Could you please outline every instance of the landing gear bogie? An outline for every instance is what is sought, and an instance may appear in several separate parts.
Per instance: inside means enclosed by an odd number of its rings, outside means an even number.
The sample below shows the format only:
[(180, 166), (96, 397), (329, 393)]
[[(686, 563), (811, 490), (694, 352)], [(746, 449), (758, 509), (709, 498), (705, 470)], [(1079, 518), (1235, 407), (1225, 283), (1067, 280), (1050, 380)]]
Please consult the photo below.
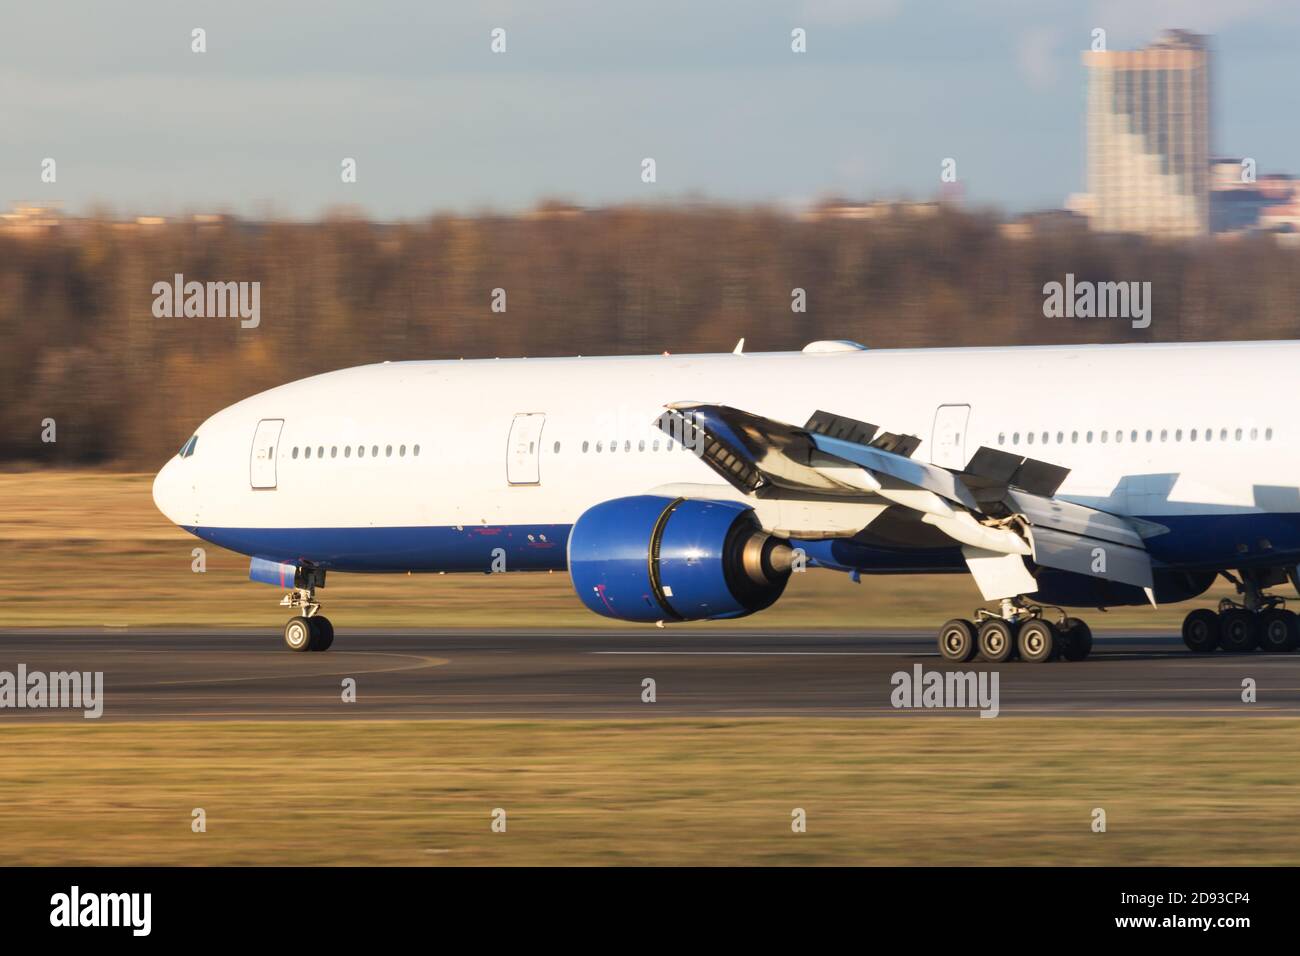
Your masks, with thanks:
[(1282, 598), (1263, 594), (1256, 589), (1240, 588), (1248, 595), (1244, 605), (1226, 599), (1221, 602), (1217, 612), (1203, 607), (1187, 614), (1182, 626), (1184, 644), (1194, 653), (1207, 654), (1219, 649), (1226, 653), (1248, 653), (1258, 648), (1269, 653), (1285, 653), (1295, 651), (1300, 645), (1300, 618), (1285, 607)]
[(1067, 617), (1059, 608), (1053, 609), (1060, 617), (1059, 623), (1050, 622), (1044, 615), (1048, 608), (1029, 604), (1022, 598), (1003, 599), (999, 611), (982, 608), (975, 610), (975, 623), (966, 619), (951, 619), (940, 628), (938, 644), (941, 658), (952, 663), (963, 663), (976, 658), (988, 663), (999, 664), (1017, 659), (1032, 663), (1045, 663), (1057, 660), (1082, 661), (1092, 649), (1092, 632), (1082, 620)]

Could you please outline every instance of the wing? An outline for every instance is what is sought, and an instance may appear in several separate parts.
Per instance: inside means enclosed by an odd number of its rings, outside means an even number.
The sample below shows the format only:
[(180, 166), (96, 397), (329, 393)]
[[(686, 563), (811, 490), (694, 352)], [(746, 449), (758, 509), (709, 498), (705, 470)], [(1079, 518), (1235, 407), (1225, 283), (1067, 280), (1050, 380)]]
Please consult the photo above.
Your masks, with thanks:
[(696, 452), (721, 477), (745, 495), (761, 499), (780, 498), (874, 501), (888, 503), (893, 516), (938, 530), (960, 548), (986, 600), (1032, 593), (1038, 588), (1024, 558), (1036, 565), (1143, 587), (1150, 597), (1153, 581), (1151, 561), (1138, 528), (1125, 518), (1055, 497), (1069, 470), (1053, 464), (981, 446), (961, 472), (911, 458), (921, 440), (884, 431), (872, 424), (817, 410), (801, 428), (724, 405), (677, 403), (657, 421), (661, 429)]

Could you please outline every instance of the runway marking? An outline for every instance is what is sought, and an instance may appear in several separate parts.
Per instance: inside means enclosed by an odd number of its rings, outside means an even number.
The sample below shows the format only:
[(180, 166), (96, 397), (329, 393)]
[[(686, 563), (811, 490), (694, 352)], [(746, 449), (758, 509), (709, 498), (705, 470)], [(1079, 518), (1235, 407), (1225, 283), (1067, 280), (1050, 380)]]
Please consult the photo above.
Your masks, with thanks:
[(381, 652), (365, 652), (371, 655), (383, 657), (391, 656), (414, 658), (418, 663), (402, 666), (361, 670), (349, 668), (337, 671), (316, 672), (305, 675), (300, 672), (272, 675), (265, 675), (245, 677), (221, 677), (153, 682), (149, 682), (146, 686), (171, 686), (195, 684), (223, 684), (227, 683), (284, 680), (306, 677), (312, 678), (390, 673), (440, 666), (450, 663), (450, 659), (437, 657)]
[(655, 656), (741, 656), (745, 657), (762, 656), (831, 656), (938, 657), (938, 654), (918, 654), (914, 652), (860, 651), (674, 651), (652, 650), (604, 650), (586, 652), (592, 655)]

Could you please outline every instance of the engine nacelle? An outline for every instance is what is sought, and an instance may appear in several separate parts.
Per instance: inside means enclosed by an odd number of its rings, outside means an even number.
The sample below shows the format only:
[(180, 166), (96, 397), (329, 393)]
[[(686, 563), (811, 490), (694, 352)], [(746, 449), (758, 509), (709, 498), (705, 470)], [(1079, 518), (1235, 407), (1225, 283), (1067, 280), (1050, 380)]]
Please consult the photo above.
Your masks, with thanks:
[(793, 552), (788, 543), (764, 533), (751, 507), (735, 502), (645, 495), (604, 501), (583, 513), (572, 528), (568, 542), (568, 566), (575, 591), (589, 609), (610, 618), (642, 622), (699, 620), (741, 617), (769, 607), (783, 592), (791, 570)]

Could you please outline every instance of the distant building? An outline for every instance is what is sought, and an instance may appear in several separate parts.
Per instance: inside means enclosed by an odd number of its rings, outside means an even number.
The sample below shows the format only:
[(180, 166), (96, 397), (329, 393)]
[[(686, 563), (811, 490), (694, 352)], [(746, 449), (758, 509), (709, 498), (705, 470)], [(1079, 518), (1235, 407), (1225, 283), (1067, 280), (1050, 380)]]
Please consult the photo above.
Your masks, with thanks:
[(584, 207), (563, 201), (550, 200), (541, 203), (532, 210), (524, 213), (523, 218), (533, 220), (563, 220), (580, 218), (586, 215), (587, 211)]
[(39, 205), (31, 203), (16, 203), (8, 213), (0, 213), (0, 229), (10, 233), (25, 236), (36, 235), (58, 228), (63, 222), (63, 212), (56, 206)]
[(1154, 44), (1137, 51), (1084, 52), (1083, 62), (1088, 71), (1087, 139), (1087, 174), (1092, 228), (1109, 232), (1132, 232), (1165, 237), (1186, 237), (1206, 234), (1210, 228), (1209, 176), (1210, 124), (1209, 49), (1204, 36), (1177, 30), (1165, 32)]
[(808, 221), (847, 220), (873, 220), (896, 216), (912, 218), (929, 218), (939, 214), (941, 203), (932, 201), (875, 201), (861, 202), (835, 198), (823, 201), (802, 214), (802, 218)]
[(1267, 174), (1256, 177), (1245, 175), (1248, 161), (1237, 158), (1219, 158), (1211, 162), (1210, 222), (1212, 232), (1217, 234), (1256, 231), (1291, 233), (1297, 231), (1297, 211), (1300, 207), (1300, 180), (1293, 176), (1284, 174)]
[(1016, 240), (1025, 240), (1053, 235), (1066, 235), (1084, 232), (1088, 229), (1088, 218), (1078, 212), (1068, 209), (1050, 209), (1026, 213), (1008, 222), (1002, 223), (999, 228), (1000, 234), (1005, 238)]

